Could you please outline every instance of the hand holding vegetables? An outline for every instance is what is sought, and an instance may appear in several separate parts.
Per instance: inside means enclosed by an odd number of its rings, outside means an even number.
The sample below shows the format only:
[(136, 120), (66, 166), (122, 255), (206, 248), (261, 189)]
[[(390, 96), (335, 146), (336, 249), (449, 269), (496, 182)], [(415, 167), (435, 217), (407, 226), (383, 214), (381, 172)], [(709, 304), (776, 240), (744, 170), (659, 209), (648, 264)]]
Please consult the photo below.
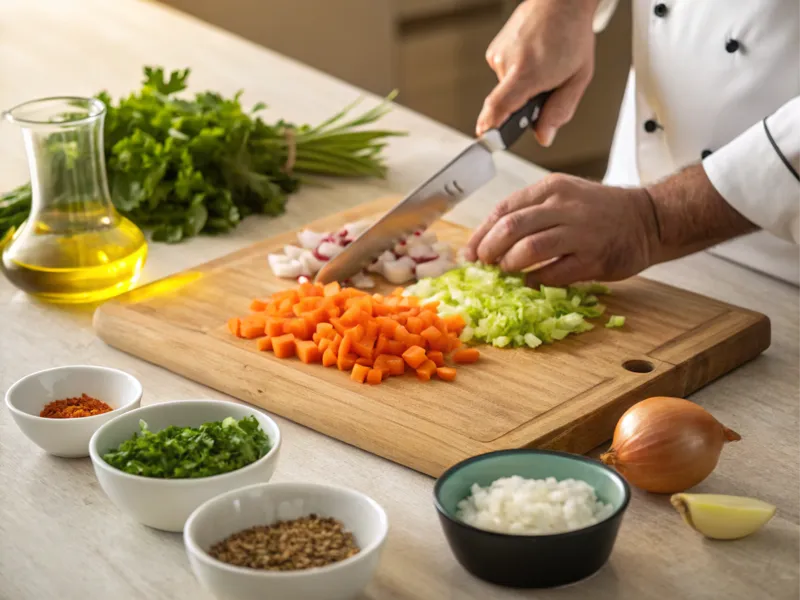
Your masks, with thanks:
[(651, 264), (650, 249), (652, 236), (656, 234), (656, 225), (647, 195), (640, 189), (615, 188), (560, 174), (551, 174), (535, 184), (516, 192), (498, 204), (494, 211), (474, 233), (467, 246), (467, 258), (491, 265), (497, 264), (506, 272), (522, 271), (543, 263), (549, 263), (528, 274), (528, 285), (564, 286), (580, 281), (617, 281), (633, 276)]

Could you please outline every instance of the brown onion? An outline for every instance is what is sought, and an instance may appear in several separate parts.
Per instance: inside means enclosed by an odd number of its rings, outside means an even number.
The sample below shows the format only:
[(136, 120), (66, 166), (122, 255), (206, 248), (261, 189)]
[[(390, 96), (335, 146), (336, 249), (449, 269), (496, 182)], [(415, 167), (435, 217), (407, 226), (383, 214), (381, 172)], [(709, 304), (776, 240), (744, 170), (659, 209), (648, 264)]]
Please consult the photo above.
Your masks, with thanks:
[(725, 427), (703, 408), (685, 399), (664, 397), (653, 397), (637, 403), (626, 411), (617, 423), (610, 451), (601, 456), (602, 462), (612, 466), (632, 484), (649, 492), (670, 494), (684, 491), (702, 482), (715, 468), (725, 442), (741, 440), (740, 435)]

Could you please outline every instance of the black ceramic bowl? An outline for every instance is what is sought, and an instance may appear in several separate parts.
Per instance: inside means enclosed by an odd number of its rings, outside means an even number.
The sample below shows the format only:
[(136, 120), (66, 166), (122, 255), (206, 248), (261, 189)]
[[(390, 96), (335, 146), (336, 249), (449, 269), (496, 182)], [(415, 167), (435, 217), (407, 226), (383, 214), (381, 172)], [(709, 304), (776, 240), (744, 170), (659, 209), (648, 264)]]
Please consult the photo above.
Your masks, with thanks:
[[(444, 532), (453, 553), (462, 566), (478, 578), (499, 585), (522, 588), (543, 588), (564, 585), (589, 577), (606, 563), (612, 551), (622, 519), (630, 498), (630, 487), (619, 474), (597, 461), (581, 456), (552, 451), (520, 449), (494, 452), (473, 457), (453, 466), (438, 479), (434, 487), (435, 503)], [(470, 487), (475, 483), (485, 487), (497, 479), (514, 475), (534, 479), (554, 477), (558, 480), (570, 478), (584, 481), (594, 487), (599, 500), (611, 504), (614, 510), (610, 517), (589, 527), (564, 533), (544, 535), (515, 535), (482, 530), (460, 521), (456, 516), (458, 502), (470, 495)]]

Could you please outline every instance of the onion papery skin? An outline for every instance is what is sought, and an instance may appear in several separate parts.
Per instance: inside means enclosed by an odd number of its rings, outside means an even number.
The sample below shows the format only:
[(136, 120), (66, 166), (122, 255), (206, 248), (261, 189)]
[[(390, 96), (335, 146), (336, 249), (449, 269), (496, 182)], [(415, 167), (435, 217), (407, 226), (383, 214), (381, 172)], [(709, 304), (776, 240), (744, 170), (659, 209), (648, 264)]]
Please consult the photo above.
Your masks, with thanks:
[(618, 421), (610, 450), (600, 458), (604, 463), (612, 466), (634, 486), (653, 493), (668, 494), (682, 492), (698, 484), (707, 478), (716, 467), (725, 443), (741, 439), (737, 433), (725, 427), (703, 408), (689, 401), (680, 398), (654, 397), (638, 403), (628, 409)]

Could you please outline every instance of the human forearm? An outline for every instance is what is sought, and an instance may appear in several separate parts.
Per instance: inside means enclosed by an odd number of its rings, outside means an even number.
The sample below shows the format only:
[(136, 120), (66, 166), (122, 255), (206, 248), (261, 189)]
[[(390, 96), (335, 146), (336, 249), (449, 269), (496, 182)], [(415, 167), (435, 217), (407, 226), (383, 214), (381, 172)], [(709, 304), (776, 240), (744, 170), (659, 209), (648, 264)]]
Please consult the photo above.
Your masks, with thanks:
[(651, 233), (650, 263), (655, 264), (671, 260), (700, 251), (725, 241), (758, 230), (756, 226), (737, 211), (721, 196), (711, 183), (701, 165), (693, 165), (660, 182), (645, 188), (651, 200), (656, 230)]

